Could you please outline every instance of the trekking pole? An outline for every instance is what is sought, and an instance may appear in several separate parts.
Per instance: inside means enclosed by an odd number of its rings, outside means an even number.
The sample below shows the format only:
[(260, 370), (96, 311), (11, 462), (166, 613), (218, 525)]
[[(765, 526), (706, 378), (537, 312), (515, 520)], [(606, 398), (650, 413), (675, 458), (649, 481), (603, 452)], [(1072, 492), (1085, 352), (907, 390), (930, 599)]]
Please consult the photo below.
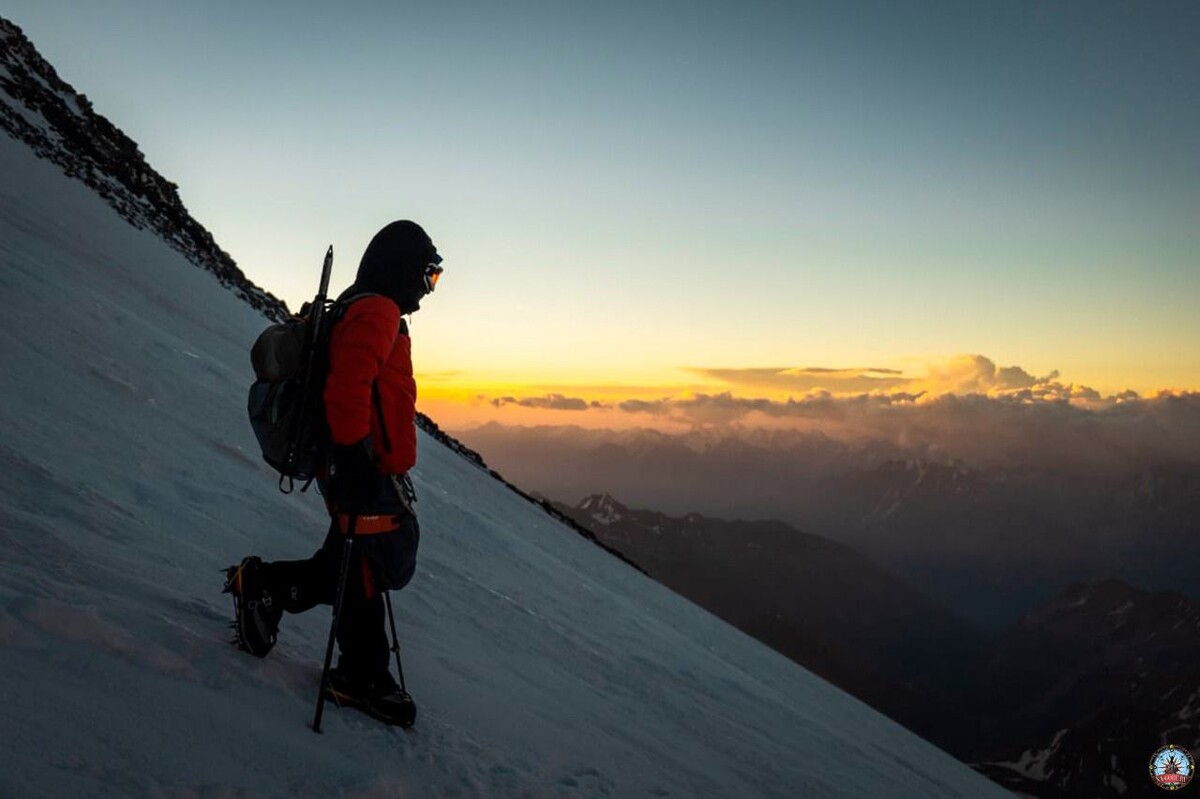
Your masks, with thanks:
[(384, 595), (387, 607), (389, 622), (391, 629), (393, 645), (391, 650), (394, 652), (397, 665), (400, 687), (403, 692), (407, 694), (403, 670), (401, 660), (401, 656), (392, 607), (390, 592), (385, 591)]
[(320, 733), (326, 689), (329, 683), (329, 676), (341, 609), (343, 603), (351, 553), (358, 518), (355, 513), (349, 516), (349, 523), (345, 541), (336, 594), (333, 606), (331, 625), (324, 661), (321, 683), (312, 728), (314, 732)]

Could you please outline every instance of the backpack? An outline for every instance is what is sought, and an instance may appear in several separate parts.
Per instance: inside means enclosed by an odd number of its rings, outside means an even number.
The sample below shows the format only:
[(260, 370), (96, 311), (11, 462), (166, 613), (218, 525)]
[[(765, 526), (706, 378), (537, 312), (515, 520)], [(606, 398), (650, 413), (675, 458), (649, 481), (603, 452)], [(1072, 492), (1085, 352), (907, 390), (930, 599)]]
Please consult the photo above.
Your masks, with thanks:
[(279, 488), (284, 493), (291, 493), (296, 480), (304, 481), (303, 493), (325, 464), (330, 439), (321, 397), (329, 364), (328, 349), (330, 331), (339, 314), (326, 297), (334, 250), (331, 245), (326, 254), (318, 294), (311, 303), (305, 303), (298, 314), (268, 327), (258, 336), (251, 349), (251, 361), (256, 378), (249, 392), (247, 411), (265, 461), (280, 473)]

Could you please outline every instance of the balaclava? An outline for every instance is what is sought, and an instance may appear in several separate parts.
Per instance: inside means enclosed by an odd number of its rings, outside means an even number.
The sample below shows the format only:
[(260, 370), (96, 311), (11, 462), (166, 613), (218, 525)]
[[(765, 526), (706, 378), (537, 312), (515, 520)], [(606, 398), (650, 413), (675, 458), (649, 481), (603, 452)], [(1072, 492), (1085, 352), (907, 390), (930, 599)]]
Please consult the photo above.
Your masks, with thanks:
[(405, 315), (418, 310), (421, 298), (425, 295), (424, 272), (427, 265), (438, 260), (436, 248), (424, 230), (416, 222), (401, 220), (388, 224), (375, 235), (364, 252), (355, 281), (357, 291), (378, 293), (391, 298)]

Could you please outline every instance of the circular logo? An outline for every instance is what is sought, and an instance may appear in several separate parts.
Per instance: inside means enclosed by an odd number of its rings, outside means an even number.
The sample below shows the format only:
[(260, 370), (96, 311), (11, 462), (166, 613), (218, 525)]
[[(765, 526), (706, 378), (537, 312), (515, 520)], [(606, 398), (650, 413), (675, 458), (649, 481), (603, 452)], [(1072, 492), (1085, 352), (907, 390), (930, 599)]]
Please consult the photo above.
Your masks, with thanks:
[(1194, 760), (1190, 752), (1177, 746), (1170, 744), (1159, 749), (1155, 752), (1150, 761), (1149, 770), (1151, 778), (1156, 785), (1165, 790), (1177, 790), (1186, 786), (1192, 779), (1195, 766)]

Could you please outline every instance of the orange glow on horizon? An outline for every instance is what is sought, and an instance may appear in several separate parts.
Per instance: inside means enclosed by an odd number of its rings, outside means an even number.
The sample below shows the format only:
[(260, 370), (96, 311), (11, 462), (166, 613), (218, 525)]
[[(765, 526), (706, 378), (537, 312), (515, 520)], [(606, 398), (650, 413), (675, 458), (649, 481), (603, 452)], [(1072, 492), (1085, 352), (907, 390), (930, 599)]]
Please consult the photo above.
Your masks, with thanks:
[[(837, 399), (868, 396), (888, 397), (897, 402), (927, 403), (946, 395), (978, 394), (994, 398), (1005, 397), (1031, 402), (1066, 401), (1083, 408), (1095, 408), (1130, 398), (1129, 390), (1146, 399), (1181, 393), (1182, 389), (1115, 381), (1093, 386), (1061, 377), (1056, 369), (1037, 375), (1017, 366), (1002, 366), (981, 355), (961, 355), (939, 358), (909, 359), (898, 367), (842, 368), (753, 368), (709, 369), (683, 368), (636, 376), (638, 380), (606, 382), (576, 373), (559, 380), (546, 380), (544, 375), (513, 375), (508, 379), (498, 379), (498, 374), (464, 371), (418, 373), (419, 408), (445, 429), (463, 430), (491, 422), (525, 426), (541, 425), (615, 429), (650, 427), (666, 431), (684, 428), (705, 417), (704, 412), (685, 414), (643, 412), (629, 412), (619, 407), (626, 402), (650, 403), (652, 410), (667, 410), (679, 404), (702, 404), (723, 396), (725, 404), (800, 401), (822, 396)], [(737, 417), (739, 422), (765, 427), (796, 426), (800, 420), (749, 411)], [(714, 409), (710, 423), (724, 424), (719, 408)]]

